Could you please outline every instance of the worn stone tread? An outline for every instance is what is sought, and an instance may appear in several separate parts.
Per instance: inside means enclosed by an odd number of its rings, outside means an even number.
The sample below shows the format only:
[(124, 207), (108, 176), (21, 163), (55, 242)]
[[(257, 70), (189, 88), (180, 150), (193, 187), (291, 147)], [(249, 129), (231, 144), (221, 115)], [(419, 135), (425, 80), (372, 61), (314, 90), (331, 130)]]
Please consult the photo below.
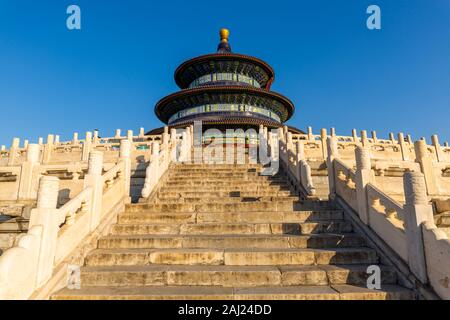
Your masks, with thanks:
[(147, 286), (133, 287), (86, 287), (79, 290), (74, 290), (64, 289), (55, 294), (52, 298), (54, 300), (62, 299), (85, 300), (160, 300), (168, 300), (172, 299), (187, 300), (211, 300), (215, 299), (226, 300), (243, 300), (247, 299), (256, 300), (276, 300), (280, 299), (301, 300), (334, 300), (354, 298), (359, 299), (408, 299), (412, 297), (411, 292), (398, 286), (392, 285), (386, 285), (380, 290), (370, 290), (366, 288), (358, 286), (345, 285), (343, 286), (315, 286), (265, 287), (243, 288), (226, 288), (215, 286), (208, 287), (186, 286), (173, 286), (151, 287)]
[(210, 248), (200, 248), (196, 249), (186, 248), (170, 248), (166, 249), (97, 249), (93, 251), (86, 257), (86, 265), (127, 265), (164, 264), (173, 264), (230, 265), (271, 265), (278, 264), (283, 265), (346, 264), (378, 263), (378, 258), (375, 251), (369, 248), (346, 248), (324, 249), (294, 249), (276, 248), (272, 249), (250, 248), (246, 249), (238, 248), (226, 248), (222, 249)]
[(281, 234), (272, 234), (226, 235), (219, 235), (210, 234), (192, 235), (113, 235), (100, 239), (99, 244), (99, 248), (218, 248), (312, 248), (356, 247), (365, 245), (364, 239), (358, 235), (353, 233), (343, 234), (330, 234), (289, 235)]
[[(111, 266), (90, 266), (82, 268), (82, 286), (93, 285), (128, 286), (145, 285), (196, 285), (200, 286), (211, 285), (216, 285), (228, 287), (245, 285), (251, 287), (269, 285), (275, 286), (308, 285), (353, 284), (365, 284), (367, 280), (367, 265), (330, 266), (326, 265), (256, 266), (205, 265), (155, 265)], [(395, 284), (397, 279), (395, 271), (388, 266), (380, 265), (382, 272), (382, 284)]]
[(141, 235), (154, 234), (159, 235), (210, 234), (220, 235), (233, 234), (256, 234), (260, 235), (269, 234), (284, 234), (288, 235), (295, 234), (320, 234), (332, 232), (341, 233), (350, 232), (354, 229), (349, 221), (337, 220), (319, 220), (315, 221), (288, 223), (216, 223), (212, 222), (198, 223), (175, 223), (171, 224), (157, 223), (124, 223), (116, 224), (113, 228), (112, 235)]

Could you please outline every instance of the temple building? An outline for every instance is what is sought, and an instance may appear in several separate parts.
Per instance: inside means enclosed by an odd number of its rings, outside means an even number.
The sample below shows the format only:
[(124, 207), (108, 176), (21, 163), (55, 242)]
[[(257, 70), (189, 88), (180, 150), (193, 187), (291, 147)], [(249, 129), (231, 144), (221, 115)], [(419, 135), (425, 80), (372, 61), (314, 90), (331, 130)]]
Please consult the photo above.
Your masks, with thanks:
[[(190, 125), (195, 121), (201, 121), (204, 131), (211, 127), (216, 128), (224, 132), (227, 129), (244, 129), (253, 128), (257, 131), (259, 126), (263, 125), (268, 128), (278, 128), (291, 118), (294, 112), (294, 104), (286, 97), (270, 90), (275, 77), (275, 73), (271, 66), (260, 59), (250, 56), (233, 53), (229, 41), (229, 31), (225, 29), (220, 29), (220, 41), (216, 53), (199, 56), (182, 63), (175, 71), (175, 81), (181, 90), (165, 97), (158, 102), (155, 107), (156, 116), (171, 128), (183, 128)], [(301, 130), (291, 127), (290, 131), (294, 133), (302, 133)], [(151, 132), (156, 133), (162, 131), (162, 127)]]
[[(388, 300), (450, 299), (450, 147), (433, 134), (430, 145), (425, 138), (415, 141), (407, 133), (391, 133), (388, 139), (377, 136), (376, 131), (351, 131), (351, 135), (321, 128), (317, 133), (309, 126), (306, 133), (285, 124), (294, 114), (294, 105), (289, 99), (270, 90), (275, 76), (273, 69), (261, 59), (232, 53), (228, 30), (222, 28), (217, 52), (188, 60), (175, 69), (175, 81), (181, 90), (163, 98), (155, 105), (155, 114), (166, 126), (149, 132), (117, 129), (111, 137), (88, 131), (81, 136), (75, 131), (70, 141), (60, 141), (60, 136), (51, 134), (35, 143), (14, 138), (9, 148), (0, 146), (0, 299), (43, 299), (66, 300), (92, 299), (207, 300)], [(225, 136), (225, 151), (219, 141), (217, 151), (207, 143), (226, 134), (234, 128), (233, 136)], [(247, 148), (233, 148), (238, 138), (244, 130)], [(259, 151), (268, 151), (267, 157), (254, 156), (254, 141)], [(202, 133), (202, 146), (198, 144), (197, 133)], [(202, 130), (198, 130), (197, 122), (202, 122)]]

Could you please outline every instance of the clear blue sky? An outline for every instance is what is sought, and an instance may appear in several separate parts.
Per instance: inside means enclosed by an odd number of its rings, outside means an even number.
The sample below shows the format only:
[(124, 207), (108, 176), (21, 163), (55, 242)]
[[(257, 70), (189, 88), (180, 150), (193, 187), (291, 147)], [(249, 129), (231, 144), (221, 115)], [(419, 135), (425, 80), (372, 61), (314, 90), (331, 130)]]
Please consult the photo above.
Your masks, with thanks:
[[(271, 64), (277, 74), (272, 89), (289, 97), (296, 104), (296, 114), (288, 123), (303, 129), (310, 125), (318, 132), (319, 127), (336, 127), (338, 134), (349, 134), (352, 128), (378, 131), (379, 136), (387, 136), (389, 132), (409, 132), (416, 138), (438, 133), (442, 142), (450, 138), (450, 0), (370, 0), (251, 1), (247, 0), (208, 1), (86, 0), (59, 1), (31, 0), (0, 0), (0, 143), (9, 145), (14, 135), (32, 141), (49, 133), (60, 134), (62, 138), (70, 138), (75, 130), (83, 136), (85, 131), (98, 128), (103, 136), (112, 135), (116, 128), (139, 130), (140, 125), (148, 129), (161, 125), (152, 110), (159, 99), (177, 89), (173, 79), (173, 71), (183, 61), (195, 56), (215, 51), (218, 43), (218, 30), (222, 27), (230, 28), (233, 51), (259, 57)], [(382, 11), (382, 31), (369, 31), (366, 27), (366, 8), (371, 4), (378, 4)], [(66, 8), (71, 4), (80, 5), (82, 13), (82, 31), (69, 31), (66, 27)]]

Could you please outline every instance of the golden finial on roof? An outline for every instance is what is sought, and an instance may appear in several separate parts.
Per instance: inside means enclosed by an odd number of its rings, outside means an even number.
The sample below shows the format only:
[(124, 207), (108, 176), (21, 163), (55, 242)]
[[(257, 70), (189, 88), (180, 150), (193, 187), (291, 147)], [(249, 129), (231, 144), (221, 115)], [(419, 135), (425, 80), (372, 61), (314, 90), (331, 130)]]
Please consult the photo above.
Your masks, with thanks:
[(228, 29), (224, 28), (223, 27), (220, 31), (220, 34), (221, 42), (228, 42), (229, 34), (230, 33)]

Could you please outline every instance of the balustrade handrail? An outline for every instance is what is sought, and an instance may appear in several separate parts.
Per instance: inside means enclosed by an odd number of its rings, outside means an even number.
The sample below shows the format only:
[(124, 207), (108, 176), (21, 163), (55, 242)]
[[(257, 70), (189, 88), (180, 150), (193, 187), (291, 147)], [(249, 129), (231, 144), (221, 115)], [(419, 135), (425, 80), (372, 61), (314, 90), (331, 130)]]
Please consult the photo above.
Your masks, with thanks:
[(102, 176), (105, 181), (113, 179), (115, 176), (123, 170), (123, 165), (121, 161), (118, 162), (118, 163), (102, 175)]
[(84, 189), (68, 202), (58, 209), (57, 215), (58, 217), (58, 221), (60, 225), (66, 222), (66, 219), (73, 215), (86, 204), (92, 201), (92, 197), (93, 189), (92, 187), (88, 187)]
[(404, 205), (403, 205), (385, 193), (379, 189), (374, 185), (372, 183), (368, 183), (366, 187), (369, 196), (373, 194), (377, 196), (381, 200), (382, 198), (382, 205), (385, 207), (394, 209), (397, 213), (398, 216), (397, 216), (400, 220), (404, 221)]
[(340, 159), (335, 159), (335, 170), (338, 171), (342, 171), (347, 175), (345, 176), (350, 176), (353, 180), (355, 177), (356, 173), (354, 169), (350, 168)]

